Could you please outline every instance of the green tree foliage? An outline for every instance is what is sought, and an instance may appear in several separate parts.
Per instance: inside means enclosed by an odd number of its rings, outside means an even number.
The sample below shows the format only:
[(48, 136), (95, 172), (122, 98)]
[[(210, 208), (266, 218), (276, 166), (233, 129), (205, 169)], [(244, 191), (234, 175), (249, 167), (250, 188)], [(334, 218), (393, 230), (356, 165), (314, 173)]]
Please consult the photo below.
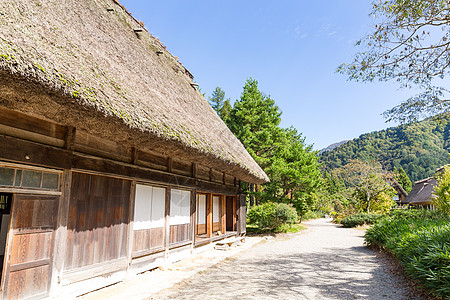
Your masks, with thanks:
[(308, 212), (309, 208), (309, 207), (305, 198), (299, 198), (296, 204), (297, 213), (298, 212), (300, 216), (300, 224), (303, 220), (304, 215)]
[(220, 87), (216, 87), (212, 94), (212, 96), (208, 98), (208, 100), (211, 106), (217, 113), (222, 120), (226, 122), (229, 117), (230, 112), (231, 110), (231, 106), (230, 99), (225, 99), (225, 91), (223, 91)]
[(412, 183), (405, 171), (400, 165), (400, 168), (398, 170), (396, 166), (394, 166), (393, 173), (394, 176), (396, 181), (402, 186), (404, 190), (408, 193), (412, 190)]
[(383, 81), (394, 80), (400, 83), (401, 87), (407, 87), (414, 86), (422, 90), (423, 92), (405, 101), (399, 105), (385, 112), (385, 117), (389, 120), (395, 119), (403, 122), (414, 121), (420, 118), (450, 112), (449, 90), (443, 87), (436, 86), (434, 78), (443, 78), (450, 73), (448, 55), (450, 48), (450, 7), (447, 0), (378, 0), (373, 2), (373, 8), (371, 12), (376, 22), (373, 30), (362, 40), (356, 43), (364, 49), (357, 53), (352, 63), (340, 65), (338, 72), (347, 74), (350, 80), (370, 81), (377, 80)]
[(280, 146), (283, 140), (283, 131), (279, 126), (281, 119), (281, 113), (275, 104), (274, 100), (260, 92), (258, 88), (258, 82), (250, 77), (246, 82), (240, 100), (235, 102), (230, 114), (227, 124), (230, 129), (242, 143), (246, 149), (259, 165), (264, 169), (270, 164), (270, 160), (275, 149)]
[[(388, 172), (384, 171), (380, 163), (374, 161), (369, 163), (358, 160), (353, 160), (338, 170), (336, 170), (336, 174), (342, 178), (346, 184), (348, 186), (354, 189), (354, 195), (356, 199), (360, 200), (368, 214), (371, 208), (371, 203), (376, 203), (380, 204), (381, 201), (386, 201), (390, 195), (395, 193), (395, 191), (392, 187), (389, 182), (392, 178), (392, 175)], [(390, 201), (392, 201), (392, 197), (390, 197)]]
[(305, 145), (305, 139), (293, 128), (284, 129), (279, 126), (281, 119), (281, 113), (274, 100), (259, 91), (257, 81), (251, 78), (246, 81), (240, 100), (236, 101), (231, 111), (227, 124), (231, 130), (240, 140), (250, 154), (269, 176), (270, 181), (250, 192), (263, 202), (279, 202), (290, 203), (299, 208), (295, 202), (305, 198), (309, 199), (308, 206), (313, 207), (312, 195), (319, 187), (321, 183), (321, 172), (319, 168), (317, 153), (313, 151), (311, 146)]
[(317, 190), (322, 182), (322, 175), (320, 170), (316, 153), (312, 150), (312, 146), (306, 146), (304, 137), (293, 128), (289, 128), (284, 130), (283, 140), (277, 148), (273, 149), (272, 155), (265, 170), (271, 181), (264, 185), (264, 189), (261, 195), (261, 199), (266, 201), (289, 202), (295, 203), (297, 199), (301, 199)]
[(435, 188), (434, 194), (437, 197), (433, 199), (433, 204), (440, 210), (450, 215), (450, 167), (445, 165), (443, 172), (438, 173), (436, 176), (439, 185)]
[(436, 169), (443, 165), (450, 163), (450, 159), (448, 153), (450, 149), (450, 124), (445, 124), (431, 120), (424, 120), (424, 121), (392, 127), (384, 130), (365, 134), (330, 151), (323, 152), (320, 157), (320, 161), (323, 165), (325, 170), (330, 171), (343, 166), (353, 159), (366, 160), (373, 160), (381, 162), (385, 170), (391, 170), (395, 167), (398, 169), (403, 168), (411, 180), (414, 181), (433, 176)]

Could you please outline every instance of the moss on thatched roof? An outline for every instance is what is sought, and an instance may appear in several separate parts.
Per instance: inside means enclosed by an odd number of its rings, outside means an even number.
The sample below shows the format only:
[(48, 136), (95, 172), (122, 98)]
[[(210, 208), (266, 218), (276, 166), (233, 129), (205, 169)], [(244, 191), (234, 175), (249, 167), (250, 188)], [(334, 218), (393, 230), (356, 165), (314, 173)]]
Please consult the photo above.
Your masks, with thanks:
[[(205, 99), (192, 85), (192, 76), (177, 59), (172, 56), (159, 41), (150, 34), (114, 0), (90, 0), (42, 1), (16, 0), (0, 2), (0, 78), (4, 85), (0, 92), (0, 104), (27, 112), (43, 115), (48, 118), (74, 125), (87, 131), (101, 133), (94, 127), (103, 126), (93, 121), (99, 119), (106, 124), (116, 124), (118, 133), (124, 134), (119, 126), (126, 126), (130, 132), (126, 137), (117, 137), (121, 142), (134, 143), (195, 161), (200, 159), (243, 180), (260, 183), (268, 180), (267, 176), (211, 108)], [(28, 90), (21, 95), (16, 95), (17, 103), (7, 102), (5, 94), (12, 95), (11, 87)], [(39, 104), (38, 99), (53, 99), (55, 108), (46, 107), (45, 103)], [(39, 96), (35, 91), (42, 86), (47, 96)], [(104, 131), (103, 135), (111, 137), (113, 133)], [(106, 131), (114, 127), (104, 125)], [(8, 81), (9, 91), (4, 81)], [(27, 95), (28, 100), (22, 99)]]

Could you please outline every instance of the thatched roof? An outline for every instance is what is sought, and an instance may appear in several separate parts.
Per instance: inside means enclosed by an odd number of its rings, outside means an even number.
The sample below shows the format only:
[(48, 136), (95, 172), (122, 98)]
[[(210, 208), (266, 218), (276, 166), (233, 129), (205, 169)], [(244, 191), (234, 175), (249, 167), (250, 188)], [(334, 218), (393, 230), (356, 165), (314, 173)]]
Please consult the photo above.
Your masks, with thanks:
[(416, 182), (413, 188), (404, 201), (412, 205), (426, 205), (431, 204), (432, 199), (434, 196), (433, 194), (435, 186), (437, 186), (437, 180), (432, 177), (425, 179)]
[(142, 147), (189, 161), (202, 163), (250, 182), (261, 183), (268, 180), (266, 175), (208, 104), (202, 95), (191, 85), (193, 77), (176, 58), (171, 55), (159, 41), (148, 33), (138, 22), (113, 0), (88, 0), (42, 1), (15, 0), (0, 2), (0, 105), (25, 112), (34, 114), (132, 146)]

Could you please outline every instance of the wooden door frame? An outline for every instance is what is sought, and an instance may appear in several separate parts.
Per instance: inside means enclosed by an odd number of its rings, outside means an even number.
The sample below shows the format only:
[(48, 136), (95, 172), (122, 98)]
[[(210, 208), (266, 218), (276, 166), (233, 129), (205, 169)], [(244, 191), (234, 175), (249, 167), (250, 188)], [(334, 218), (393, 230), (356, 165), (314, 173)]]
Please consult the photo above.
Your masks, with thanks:
[[(57, 213), (59, 216), (59, 204), (61, 197), (53, 194), (54, 193), (46, 193), (46, 191), (42, 191), (42, 193), (13, 193), (10, 218), (8, 228), (7, 240), (3, 268), (2, 273), (0, 293), (3, 299), (7, 299), (8, 287), (9, 282), (7, 279), (11, 271), (11, 259), (13, 243), (13, 239), (15, 235), (26, 234), (35, 230), (20, 230), (14, 233), (15, 229), (11, 227), (17, 219), (17, 195), (27, 195), (33, 197), (43, 197), (41, 196), (55, 197), (57, 202)], [(55, 241), (58, 219), (56, 217), (55, 224), (55, 228), (51, 229), (38, 229), (36, 233), (40, 233), (51, 232), (51, 239), (50, 252), (48, 262), (48, 270), (49, 268), (47, 291), (44, 293), (34, 295), (30, 297), (49, 296), (52, 288), (53, 274), (53, 269), (55, 257), (54, 255), (55, 249)], [(26, 232), (24, 234), (20, 231)]]

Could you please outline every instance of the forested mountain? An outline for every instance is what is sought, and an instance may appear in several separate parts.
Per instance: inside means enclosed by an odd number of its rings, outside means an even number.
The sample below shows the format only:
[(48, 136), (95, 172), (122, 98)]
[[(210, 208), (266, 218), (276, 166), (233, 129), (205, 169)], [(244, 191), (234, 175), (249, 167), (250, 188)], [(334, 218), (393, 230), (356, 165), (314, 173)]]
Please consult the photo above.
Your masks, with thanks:
[(342, 140), (344, 141), (337, 142), (330, 145), (325, 148), (324, 148), (319, 151), (319, 155), (321, 155), (323, 152), (330, 151), (336, 148), (349, 141), (350, 140)]
[(323, 152), (320, 157), (325, 169), (330, 170), (337, 168), (346, 164), (350, 159), (375, 160), (380, 161), (385, 168), (391, 170), (395, 167), (399, 168), (401, 165), (413, 182), (428, 177), (433, 176), (436, 169), (442, 165), (450, 163), (449, 153), (450, 147), (450, 124), (443, 121), (439, 122), (431, 120), (424, 121), (398, 126), (375, 132), (364, 134), (359, 137), (344, 144), (330, 151)]

